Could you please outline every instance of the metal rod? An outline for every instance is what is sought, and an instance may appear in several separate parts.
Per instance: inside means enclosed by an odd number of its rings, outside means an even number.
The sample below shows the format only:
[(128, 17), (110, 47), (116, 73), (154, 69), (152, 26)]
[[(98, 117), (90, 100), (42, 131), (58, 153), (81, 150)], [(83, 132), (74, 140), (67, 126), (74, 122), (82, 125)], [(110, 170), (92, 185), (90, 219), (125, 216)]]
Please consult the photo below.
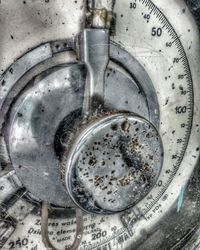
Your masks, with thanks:
[(83, 55), (82, 60), (85, 64), (87, 68), (87, 77), (84, 96), (83, 115), (88, 115), (101, 110), (104, 108), (104, 78), (105, 72), (109, 59), (109, 30), (105, 29), (85, 29), (82, 35), (83, 51)]
[(87, 116), (100, 111), (104, 109), (104, 78), (106, 69), (109, 61), (110, 27), (111, 21), (113, 16), (112, 13), (114, 2), (113, 0), (87, 0), (87, 8), (85, 27), (81, 33), (80, 45), (80, 49), (81, 61), (85, 63), (87, 70), (87, 76), (84, 96), (83, 109), (83, 116), (87, 117)]

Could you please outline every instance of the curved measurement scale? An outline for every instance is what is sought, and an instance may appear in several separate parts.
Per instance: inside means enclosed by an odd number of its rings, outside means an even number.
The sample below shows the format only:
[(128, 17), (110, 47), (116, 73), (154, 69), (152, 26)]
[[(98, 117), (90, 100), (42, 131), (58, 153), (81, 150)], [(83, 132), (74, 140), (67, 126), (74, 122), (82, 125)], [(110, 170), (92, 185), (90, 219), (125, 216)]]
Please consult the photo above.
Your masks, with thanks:
[[(122, 215), (108, 216), (85, 215), (84, 220), (85, 226), (83, 239), (79, 250), (86, 250), (93, 249), (104, 250), (131, 249), (138, 239), (145, 238), (149, 231), (157, 227), (156, 225), (176, 202), (181, 210), (180, 198), (178, 203), (177, 201), (180, 193), (183, 195), (184, 188), (195, 167), (199, 153), (199, 142), (200, 140), (198, 120), (200, 116), (198, 108), (200, 105), (197, 99), (199, 97), (198, 80), (200, 76), (197, 68), (199, 61), (199, 56), (197, 32), (191, 17), (185, 5), (182, 1), (175, 2), (170, 0), (168, 7), (164, 0), (142, 0), (124, 1), (116, 1), (115, 12), (117, 13), (116, 36), (111, 39), (121, 45), (140, 62), (148, 73), (154, 85), (158, 98), (160, 109), (160, 134), (163, 142), (164, 150), (164, 164), (159, 178), (156, 185), (149, 194), (135, 207)], [(2, 249), (32, 249), (30, 250), (44, 249), (41, 240), (40, 219), (36, 214), (31, 214), (19, 223), (15, 231)], [(58, 219), (50, 219), (49, 231), (52, 241), (61, 249), (63, 249), (72, 243), (75, 230), (75, 219), (69, 219), (66, 214)]]
[[(194, 100), (193, 89), (193, 83), (190, 68), (186, 54), (181, 42), (180, 37), (164, 15), (151, 1), (145, 0), (136, 0), (127, 4), (132, 13), (125, 18), (130, 18), (131, 14), (132, 14), (136, 20), (137, 17), (144, 26), (139, 26), (142, 30), (131, 33), (131, 30), (128, 26), (126, 20), (123, 24), (123, 27), (117, 26), (119, 30), (124, 29), (124, 23), (127, 25), (126, 31), (129, 32), (129, 40), (127, 45), (121, 37), (123, 44), (130, 52), (134, 53), (134, 47), (140, 44), (140, 39), (148, 42), (147, 46), (138, 51), (135, 55), (147, 70), (149, 74), (148, 68), (150, 65), (154, 79), (154, 86), (157, 91), (160, 108), (161, 117), (160, 122), (160, 132), (164, 146), (165, 158), (161, 174), (157, 184), (157, 192), (152, 191), (151, 198), (147, 197), (149, 201), (145, 201), (145, 208), (141, 209), (145, 215), (164, 193), (176, 174), (181, 164), (187, 148), (191, 132), (193, 117)], [(134, 44), (132, 46), (130, 36), (133, 40)], [(139, 35), (137, 38), (137, 34), (142, 34), (142, 39)], [(123, 14), (121, 14), (121, 18), (124, 18)], [(123, 11), (127, 13), (127, 9)], [(162, 66), (159, 69), (158, 65)]]

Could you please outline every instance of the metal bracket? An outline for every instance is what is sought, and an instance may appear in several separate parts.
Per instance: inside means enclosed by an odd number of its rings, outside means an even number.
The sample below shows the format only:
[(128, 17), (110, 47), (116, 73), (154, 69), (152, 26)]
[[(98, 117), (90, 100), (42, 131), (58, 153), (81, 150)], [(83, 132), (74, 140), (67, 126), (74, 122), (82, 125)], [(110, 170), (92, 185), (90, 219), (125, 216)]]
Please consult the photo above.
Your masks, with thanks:
[[(47, 202), (43, 202), (42, 204), (41, 223), (41, 228), (42, 240), (46, 248), (50, 250), (59, 250), (54, 246), (53, 246), (49, 238), (48, 227), (49, 208), (49, 204)], [(82, 212), (78, 207), (76, 210), (76, 217), (77, 225), (75, 239), (71, 247), (68, 248), (68, 250), (77, 250), (81, 242), (83, 234), (83, 216)]]

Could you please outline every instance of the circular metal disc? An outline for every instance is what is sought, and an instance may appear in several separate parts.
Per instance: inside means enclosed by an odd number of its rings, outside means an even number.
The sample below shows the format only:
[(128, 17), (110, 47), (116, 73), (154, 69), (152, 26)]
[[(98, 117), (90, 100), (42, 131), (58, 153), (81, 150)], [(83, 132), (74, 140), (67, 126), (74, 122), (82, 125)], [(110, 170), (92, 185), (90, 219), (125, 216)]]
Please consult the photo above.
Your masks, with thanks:
[[(9, 151), (13, 165), (16, 171), (18, 176), (26, 188), (37, 198), (61, 206), (68, 206), (70, 201), (66, 194), (61, 182), (60, 177), (59, 160), (57, 157), (61, 152), (56, 152), (54, 145), (56, 140), (62, 144), (62, 135), (69, 131), (69, 125), (67, 122), (63, 132), (60, 126), (66, 117), (73, 117), (73, 112), (82, 108), (83, 97), (84, 93), (85, 73), (83, 65), (73, 64), (53, 68), (36, 77), (25, 90), (14, 105), (10, 117), (10, 126), (8, 129)], [(140, 91), (136, 83), (125, 75), (118, 71), (110, 68), (106, 73), (105, 105), (110, 109), (131, 111), (138, 113), (148, 119), (149, 117), (149, 112), (144, 93)], [(113, 94), (113, 89), (115, 89), (115, 94)], [(61, 138), (56, 135), (60, 134)], [(120, 83), (123, 82), (123, 87)]]
[(161, 139), (155, 127), (149, 122), (144, 119), (129, 113), (117, 113), (119, 114), (106, 115), (100, 118), (93, 118), (89, 125), (84, 125), (84, 129), (79, 129), (75, 135), (75, 139), (69, 142), (69, 149), (66, 150), (66, 157), (62, 165), (66, 170), (65, 180), (67, 189), (71, 197), (79, 207), (87, 211), (97, 213), (113, 213), (125, 210), (136, 204), (145, 196), (149, 193), (150, 189), (155, 185), (161, 170), (163, 159), (163, 151)]

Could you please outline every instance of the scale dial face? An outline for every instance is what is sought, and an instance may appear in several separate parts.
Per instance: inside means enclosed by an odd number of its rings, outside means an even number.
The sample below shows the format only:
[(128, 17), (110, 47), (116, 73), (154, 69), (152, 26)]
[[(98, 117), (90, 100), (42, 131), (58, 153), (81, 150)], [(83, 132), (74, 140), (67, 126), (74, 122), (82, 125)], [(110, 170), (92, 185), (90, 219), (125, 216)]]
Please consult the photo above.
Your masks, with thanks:
[[(103, 250), (133, 249), (153, 232), (157, 230), (158, 226), (172, 209), (178, 213), (182, 207), (184, 191), (198, 161), (200, 136), (199, 130), (200, 106), (200, 89), (198, 85), (200, 77), (199, 66), (200, 62), (199, 39), (199, 34), (192, 16), (186, 5), (183, 1), (143, 0), (133, 0), (129, 1), (117, 0), (114, 9), (116, 16), (116, 34), (111, 37), (112, 44), (118, 46), (135, 59), (140, 67), (150, 79), (158, 105), (157, 109), (149, 111), (145, 101), (145, 92), (139, 97), (135, 94), (138, 86), (143, 86), (142, 77), (133, 89), (133, 96), (143, 107), (142, 111), (137, 102), (131, 102), (131, 94), (123, 93), (130, 96), (127, 100), (120, 93), (117, 79), (126, 79), (127, 86), (134, 83), (117, 67), (116, 89), (112, 81), (107, 80), (107, 104), (112, 99), (115, 91), (120, 102), (114, 101), (114, 105), (142, 115), (156, 126), (161, 137), (164, 155), (162, 168), (156, 184), (144, 198), (132, 208), (125, 212), (115, 215), (93, 215), (85, 213), (83, 218), (84, 224), (84, 233), (79, 249), (84, 250), (94, 249)], [(84, 10), (82, 1), (35, 1), (24, 1), (20, 3), (11, 0), (1, 3), (2, 7), (0, 13), (4, 17), (5, 23), (1, 20), (0, 25), (8, 25), (11, 35), (6, 31), (7, 37), (0, 39), (0, 47), (3, 52), (1, 67), (4, 72), (1, 77), (0, 98), (1, 110), (6, 110), (5, 106), (13, 96), (8, 94), (12, 91), (13, 86), (7, 86), (6, 81), (10, 73), (12, 77), (12, 67), (4, 70), (16, 60), (15, 68), (17, 69), (17, 58), (27, 54), (26, 60), (33, 62), (38, 60), (40, 72), (35, 72), (26, 65), (24, 72), (31, 70), (30, 75), (36, 76), (48, 68), (74, 62), (73, 66), (67, 66), (67, 70), (71, 67), (77, 68), (75, 57), (71, 51), (64, 50), (54, 55), (57, 46), (49, 41), (70, 38), (78, 33)], [(18, 99), (9, 110), (10, 117), (7, 128), (5, 121), (6, 112), (3, 111), (0, 118), (2, 130), (7, 135), (1, 139), (7, 143), (8, 154), (2, 154), (2, 170), (0, 174), (0, 199), (2, 222), (0, 220), (0, 240), (2, 235), (1, 249), (16, 249), (41, 250), (45, 249), (41, 236), (41, 217), (39, 201), (28, 192), (18, 178), (10, 161), (16, 162), (12, 155), (15, 140), (20, 137), (16, 132), (20, 124), (20, 111), (27, 108), (23, 105), (31, 102), (32, 94), (38, 86), (43, 90), (45, 82), (54, 90), (60, 83), (55, 79), (64, 73), (65, 67), (51, 71), (54, 78), (53, 84), (46, 76), (38, 77), (32, 86), (24, 83), (22, 103)], [(76, 227), (75, 213), (70, 209), (66, 210), (54, 207), (49, 219), (49, 236), (54, 245), (59, 249), (66, 249), (73, 243)], [(32, 51), (37, 45), (42, 60), (28, 56), (27, 50)], [(83, 92), (81, 92), (74, 109), (81, 108)], [(175, 243), (169, 240), (168, 250)], [(16, 25), (9, 23), (9, 19), (16, 21)], [(10, 163), (8, 167), (5, 163), (3, 157)], [(108, 67), (113, 68), (112, 61)], [(151, 120), (151, 112), (155, 115)], [(63, 90), (65, 82), (61, 83)], [(17, 109), (18, 115), (13, 115)], [(113, 73), (107, 72), (108, 77)], [(51, 105), (50, 98), (47, 105)], [(46, 43), (43, 48), (40, 44)], [(65, 103), (70, 107), (71, 103)]]

